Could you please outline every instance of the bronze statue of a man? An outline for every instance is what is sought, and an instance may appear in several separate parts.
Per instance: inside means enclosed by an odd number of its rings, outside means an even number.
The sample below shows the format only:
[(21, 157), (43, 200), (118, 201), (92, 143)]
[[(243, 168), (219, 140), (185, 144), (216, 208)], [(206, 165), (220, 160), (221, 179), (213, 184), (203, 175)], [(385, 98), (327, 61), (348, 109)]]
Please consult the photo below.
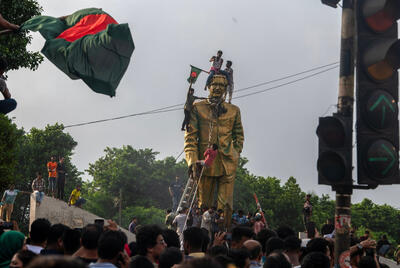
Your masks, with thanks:
[(243, 148), (244, 136), (241, 119), (240, 110), (237, 106), (224, 102), (224, 96), (227, 88), (228, 82), (225, 76), (221, 75), (215, 75), (212, 80), (208, 88), (210, 92), (208, 99), (195, 103), (191, 113), (190, 128), (185, 134), (185, 141), (184, 148), (188, 165), (196, 174), (196, 163), (204, 158), (203, 154), (207, 150), (208, 146), (214, 144), (218, 145), (218, 152), (216, 157), (211, 166), (205, 168), (199, 184), (199, 206), (205, 206), (209, 207), (214, 205), (214, 194), (217, 189), (217, 201), (218, 209), (224, 210), (225, 227), (230, 228), (233, 206), (233, 195), (235, 176), (240, 154)]

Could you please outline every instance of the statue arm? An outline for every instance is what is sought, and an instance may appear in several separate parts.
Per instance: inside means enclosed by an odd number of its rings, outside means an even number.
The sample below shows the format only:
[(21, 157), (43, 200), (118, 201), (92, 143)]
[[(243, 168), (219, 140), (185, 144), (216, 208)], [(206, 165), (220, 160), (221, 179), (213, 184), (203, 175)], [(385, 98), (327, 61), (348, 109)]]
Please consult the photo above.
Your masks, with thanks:
[(199, 122), (197, 108), (198, 107), (194, 106), (191, 112), (190, 129), (190, 131), (185, 132), (185, 138), (184, 149), (186, 157), (186, 160), (189, 167), (193, 165), (198, 159), (198, 146), (199, 126)]
[(237, 113), (232, 133), (234, 145), (235, 148), (239, 154), (242, 152), (244, 139), (244, 135), (243, 126), (242, 126), (240, 110)]

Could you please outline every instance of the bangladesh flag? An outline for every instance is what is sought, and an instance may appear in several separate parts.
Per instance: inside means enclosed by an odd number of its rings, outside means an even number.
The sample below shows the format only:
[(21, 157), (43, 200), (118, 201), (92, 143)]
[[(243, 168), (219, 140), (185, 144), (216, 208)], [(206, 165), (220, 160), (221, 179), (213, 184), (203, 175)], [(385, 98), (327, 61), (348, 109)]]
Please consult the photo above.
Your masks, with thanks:
[(46, 40), (45, 44), (41, 51), (49, 60), (72, 79), (81, 79), (95, 92), (111, 96), (115, 96), (115, 92), (129, 64), (131, 56), (134, 50), (134, 45), (128, 24), (119, 24), (109, 15), (100, 9), (94, 8), (88, 8), (76, 12), (63, 19), (46, 16), (37, 16), (25, 22), (21, 27), (22, 30), (39, 31)]
[(200, 69), (191, 65), (190, 64), (191, 68), (190, 75), (188, 79), (186, 80), (190, 83), (194, 84), (196, 81), (199, 75), (202, 71), (202, 69)]

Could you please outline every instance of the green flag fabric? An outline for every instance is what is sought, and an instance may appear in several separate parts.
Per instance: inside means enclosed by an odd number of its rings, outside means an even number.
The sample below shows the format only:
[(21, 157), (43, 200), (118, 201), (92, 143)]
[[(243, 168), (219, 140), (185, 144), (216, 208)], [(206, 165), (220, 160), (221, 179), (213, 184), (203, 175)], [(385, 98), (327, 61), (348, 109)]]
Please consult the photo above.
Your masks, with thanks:
[(46, 40), (45, 44), (41, 51), (49, 60), (72, 79), (81, 79), (94, 91), (98, 93), (114, 96), (117, 88), (129, 64), (131, 56), (135, 48), (128, 24), (119, 24), (109, 15), (100, 9), (94, 8), (88, 8), (76, 12), (63, 19), (46, 16), (37, 16), (25, 22), (21, 27), (22, 30), (39, 31)]
[(190, 64), (191, 68), (190, 75), (188, 79), (186, 80), (190, 83), (194, 84), (196, 81), (199, 75), (202, 71), (202, 69), (200, 69), (191, 65)]

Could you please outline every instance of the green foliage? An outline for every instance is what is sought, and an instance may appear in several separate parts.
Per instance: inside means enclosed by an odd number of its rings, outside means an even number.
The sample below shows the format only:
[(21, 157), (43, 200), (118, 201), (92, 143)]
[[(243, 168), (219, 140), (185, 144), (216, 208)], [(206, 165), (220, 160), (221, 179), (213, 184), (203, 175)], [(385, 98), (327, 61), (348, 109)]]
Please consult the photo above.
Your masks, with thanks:
[[(133, 217), (137, 217), (139, 225), (156, 224), (163, 226), (164, 224), (165, 215), (165, 211), (158, 208), (153, 207), (131, 206), (132, 207), (127, 207), (122, 210), (122, 226), (129, 226), (130, 223)], [(118, 219), (118, 217), (114, 217), (114, 221)]]
[[(38, 52), (31, 52), (26, 50), (27, 45), (31, 43), (32, 37), (27, 31), (22, 31), (16, 34), (8, 34), (0, 35), (0, 55), (6, 58), (9, 64), (9, 69), (18, 69), (21, 67), (28, 68), (35, 71), (43, 60), (42, 55)], [(36, 0), (20, 0), (16, 1), (12, 0), (2, 0), (0, 3), (0, 12), (4, 18), (13, 23), (19, 25), (31, 18), (41, 14), (42, 9)]]
[(400, 243), (400, 231), (397, 227), (398, 221), (400, 218), (400, 211), (386, 204), (382, 205), (374, 204), (370, 199), (365, 199), (360, 203), (352, 205), (352, 225), (357, 228), (362, 229), (362, 227), (367, 229), (371, 231), (375, 236), (379, 236), (383, 234), (386, 234), (396, 240), (397, 243)]
[(17, 163), (17, 148), (18, 140), (21, 135), (21, 131), (18, 130), (15, 124), (13, 124), (9, 118), (1, 114), (0, 115), (0, 153), (0, 185), (6, 185), (14, 181), (15, 167)]

